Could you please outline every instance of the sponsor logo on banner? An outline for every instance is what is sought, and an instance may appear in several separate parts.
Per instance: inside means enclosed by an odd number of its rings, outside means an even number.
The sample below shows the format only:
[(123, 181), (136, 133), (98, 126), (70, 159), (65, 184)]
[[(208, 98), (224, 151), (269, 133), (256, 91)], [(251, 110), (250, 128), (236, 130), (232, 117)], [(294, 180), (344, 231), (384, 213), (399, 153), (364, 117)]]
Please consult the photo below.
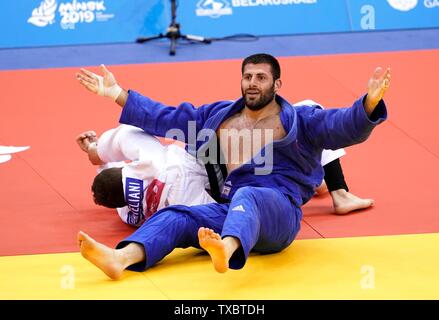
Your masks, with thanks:
[(289, 5), (310, 4), (316, 4), (318, 0), (231, 0), (233, 8), (234, 7), (244, 7), (265, 6), (282, 6)]
[(229, 2), (224, 0), (201, 0), (197, 3), (196, 8), (196, 15), (199, 16), (209, 16), (213, 18), (217, 18), (224, 15), (231, 15), (232, 13), (232, 9)]
[(196, 8), (196, 16), (208, 16), (213, 18), (217, 18), (224, 15), (229, 15), (233, 14), (232, 7), (243, 7), (270, 6), (284, 6), (289, 5), (312, 4), (316, 4), (318, 0), (231, 0), (227, 1), (223, 0), (202, 0), (197, 3)]
[(68, 2), (61, 2), (58, 4), (56, 0), (43, 0), (38, 8), (33, 9), (32, 15), (27, 22), (39, 27), (45, 27), (49, 25), (54, 24), (56, 16), (56, 10), (58, 7), (58, 12), (61, 18), (60, 23), (61, 28), (66, 29), (75, 29), (75, 25), (78, 23), (84, 23), (103, 22), (114, 18), (114, 14), (110, 14), (106, 13), (105, 1), (79, 1), (75, 0)]
[(57, 6), (56, 0), (46, 0), (42, 2), (38, 8), (33, 9), (32, 14), (32, 15), (28, 20), (27, 22), (39, 27), (44, 27), (55, 22), (55, 14)]
[(435, 8), (439, 8), (439, 0), (424, 0), (424, 6), (427, 8), (431, 9), (437, 7)]
[(387, 0), (387, 1), (391, 7), (397, 10), (402, 11), (409, 11), (415, 8), (418, 2), (418, 0)]

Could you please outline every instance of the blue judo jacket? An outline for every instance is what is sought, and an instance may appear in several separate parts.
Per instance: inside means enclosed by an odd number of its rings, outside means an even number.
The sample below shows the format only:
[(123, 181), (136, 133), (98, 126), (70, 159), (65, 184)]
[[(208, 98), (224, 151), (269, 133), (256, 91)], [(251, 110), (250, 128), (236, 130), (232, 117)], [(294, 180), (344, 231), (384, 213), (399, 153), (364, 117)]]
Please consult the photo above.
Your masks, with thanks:
[[(228, 173), (222, 192), (222, 197), (229, 200), (240, 187), (247, 186), (276, 188), (289, 197), (296, 206), (300, 207), (313, 196), (315, 188), (321, 183), (324, 173), (320, 162), (322, 149), (336, 149), (360, 143), (367, 139), (374, 127), (387, 118), (387, 109), (382, 99), (370, 117), (366, 114), (363, 104), (365, 96), (361, 97), (350, 108), (327, 109), (323, 110), (317, 106), (306, 106), (294, 107), (280, 96), (276, 96), (276, 100), (281, 106), (280, 120), (287, 134), (283, 139), (274, 141), (272, 145), (272, 157), (266, 155), (267, 145), (250, 161)], [(189, 103), (183, 103), (176, 107), (168, 106), (130, 90), (128, 99), (120, 117), (120, 123), (132, 125), (143, 129), (146, 133), (161, 137), (173, 137), (186, 143), (188, 152), (195, 155), (206, 146), (222, 122), (244, 108), (244, 98), (233, 101), (221, 101), (196, 107)], [(269, 174), (264, 174), (262, 168), (270, 168)], [(261, 159), (267, 160), (261, 164)]]

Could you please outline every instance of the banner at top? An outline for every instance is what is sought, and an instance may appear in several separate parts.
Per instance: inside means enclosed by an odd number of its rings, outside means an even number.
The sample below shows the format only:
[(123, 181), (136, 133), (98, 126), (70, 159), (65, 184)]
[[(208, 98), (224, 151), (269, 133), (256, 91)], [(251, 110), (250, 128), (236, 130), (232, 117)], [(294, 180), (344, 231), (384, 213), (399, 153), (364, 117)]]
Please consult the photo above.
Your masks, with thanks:
[[(439, 27), (439, 0), (176, 0), (177, 5), (176, 20), (180, 25), (182, 34), (197, 35), (204, 37), (222, 37), (245, 33), (257, 36), (359, 31), (424, 28)], [(99, 0), (95, 1), (67, 0), (27, 0), (23, 1), (3, 0), (0, 4), (0, 26), (2, 33), (0, 40), (0, 48), (58, 45), (133, 42), (139, 37), (149, 36), (165, 33), (171, 21), (171, 0)]]
[(361, 31), (399, 29), (424, 28), (439, 27), (439, 0), (186, 0), (179, 2), (177, 19), (181, 24), (182, 32), (189, 34), (194, 34), (206, 37), (220, 37), (243, 33), (247, 33), (255, 35), (274, 35)]
[(257, 35), (269, 35), (329, 32), (339, 32), (348, 30), (350, 26), (347, 10), (344, 0), (226, 0), (186, 0), (179, 2), (177, 19), (181, 24), (182, 32), (190, 34), (200, 34), (207, 37), (219, 37), (241, 33), (247, 33)]
[(2, 34), (0, 38), (0, 48), (15, 47), (103, 43), (122, 42), (134, 42), (137, 37), (159, 34), (167, 27), (168, 7), (167, 1), (155, 0), (103, 0), (91, 1), (69, 0), (43, 0), (9, 1), (3, 0), (0, 5), (0, 26)]
[(381, 30), (402, 29), (425, 28), (430, 28), (439, 27), (439, 0), (347, 0), (346, 3), (348, 4), (350, 13), (352, 18), (352, 26), (351, 30), (355, 31), (366, 30)]

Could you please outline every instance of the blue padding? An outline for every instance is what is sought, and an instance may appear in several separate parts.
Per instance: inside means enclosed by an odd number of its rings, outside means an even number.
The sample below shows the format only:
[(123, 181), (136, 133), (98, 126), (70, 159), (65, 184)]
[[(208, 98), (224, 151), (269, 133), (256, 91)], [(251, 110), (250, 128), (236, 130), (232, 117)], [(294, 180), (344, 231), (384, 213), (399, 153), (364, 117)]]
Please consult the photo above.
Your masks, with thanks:
[(169, 39), (157, 40), (142, 44), (113, 44), (15, 49), (0, 49), (0, 70), (30, 69), (87, 66), (93, 66), (103, 63), (109, 65), (189, 61), (232, 59), (240, 59), (247, 55), (259, 52), (267, 52), (277, 56), (304, 56), (330, 54), (394, 51), (432, 49), (439, 49), (439, 29), (365, 32), (328, 34), (262, 37), (254, 41), (215, 41), (210, 44), (189, 44), (182, 42), (177, 45), (176, 56), (169, 56)]

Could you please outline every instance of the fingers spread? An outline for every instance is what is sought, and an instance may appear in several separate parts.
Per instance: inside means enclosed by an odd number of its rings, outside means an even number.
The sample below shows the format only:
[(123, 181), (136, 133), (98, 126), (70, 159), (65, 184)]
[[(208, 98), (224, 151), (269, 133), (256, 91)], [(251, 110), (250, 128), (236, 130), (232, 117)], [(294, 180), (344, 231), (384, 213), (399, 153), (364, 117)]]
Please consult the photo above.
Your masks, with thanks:
[(97, 93), (98, 90), (96, 85), (82, 79), (78, 78), (78, 80), (85, 88), (94, 93)]
[(84, 82), (85, 83), (81, 83), (85, 86), (85, 88), (94, 93), (97, 93), (97, 89), (96, 86), (92, 85), (89, 84)]
[(90, 77), (94, 77), (94, 73), (91, 72), (85, 69), (81, 68), (80, 71), (84, 74)]
[(102, 65), (101, 63), (100, 67), (104, 75), (106, 75), (110, 73), (110, 72), (103, 63)]
[(382, 68), (381, 67), (377, 67), (374, 72), (373, 75), (373, 79), (377, 79), (376, 80), (380, 78), (380, 75), (382, 71)]
[(93, 78), (79, 74), (77, 74), (77, 78), (78, 80), (82, 80), (91, 84), (97, 85), (95, 84), (97, 84), (97, 78)]
[(384, 76), (384, 82), (383, 80), (384, 86), (385, 88), (389, 87), (391, 79), (390, 68), (387, 68), (387, 69)]

